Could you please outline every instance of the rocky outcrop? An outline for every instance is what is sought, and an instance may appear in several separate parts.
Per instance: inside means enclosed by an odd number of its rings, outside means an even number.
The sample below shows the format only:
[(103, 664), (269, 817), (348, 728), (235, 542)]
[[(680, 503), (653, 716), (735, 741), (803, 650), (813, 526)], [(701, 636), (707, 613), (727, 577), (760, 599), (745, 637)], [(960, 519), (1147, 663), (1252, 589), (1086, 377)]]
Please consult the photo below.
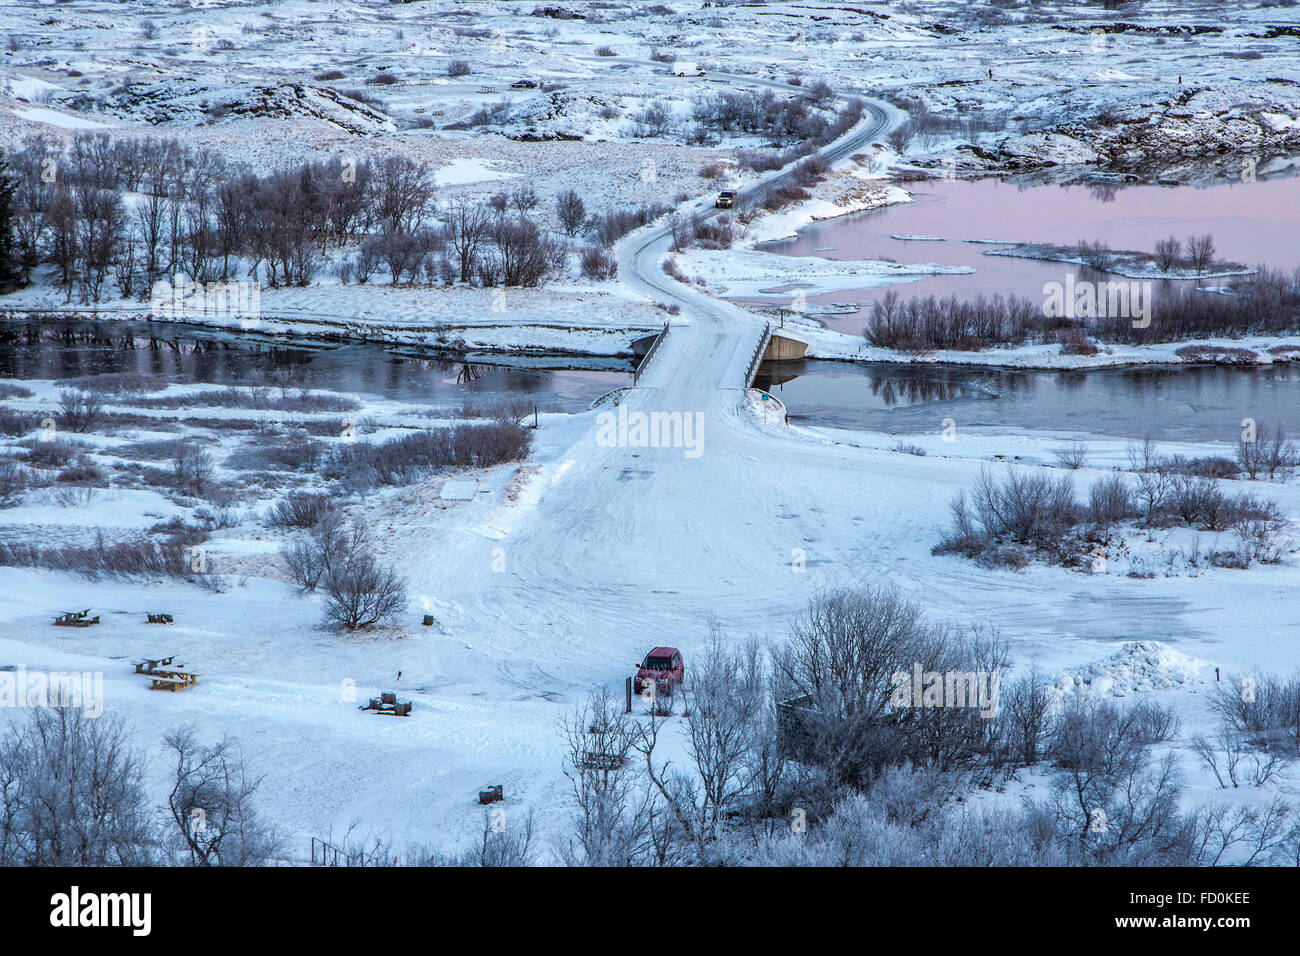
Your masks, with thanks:
[(1300, 151), (1300, 111), (1292, 104), (1259, 96), (1239, 98), (1217, 90), (1192, 90), (1165, 102), (1130, 107), (1110, 113), (1103, 124), (1061, 124), (1051, 131), (1006, 138), (1000, 145), (1000, 159), (1011, 168), (1091, 163), (1118, 170), (1153, 171), (1193, 159), (1240, 156), (1244, 163)]

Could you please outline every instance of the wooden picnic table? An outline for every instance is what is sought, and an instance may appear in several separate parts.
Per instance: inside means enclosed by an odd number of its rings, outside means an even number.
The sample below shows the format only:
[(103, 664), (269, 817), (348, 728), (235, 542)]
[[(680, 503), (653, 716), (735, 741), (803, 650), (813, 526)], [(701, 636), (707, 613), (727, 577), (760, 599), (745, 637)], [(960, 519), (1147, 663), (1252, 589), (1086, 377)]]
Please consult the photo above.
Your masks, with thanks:
[(185, 671), (159, 671), (150, 675), (151, 681), (151, 690), (166, 690), (174, 692), (196, 684), (198, 675), (194, 673)]
[(54, 622), (56, 626), (85, 627), (100, 624), (100, 614), (93, 618), (89, 618), (90, 608), (77, 612), (66, 612), (56, 616)]

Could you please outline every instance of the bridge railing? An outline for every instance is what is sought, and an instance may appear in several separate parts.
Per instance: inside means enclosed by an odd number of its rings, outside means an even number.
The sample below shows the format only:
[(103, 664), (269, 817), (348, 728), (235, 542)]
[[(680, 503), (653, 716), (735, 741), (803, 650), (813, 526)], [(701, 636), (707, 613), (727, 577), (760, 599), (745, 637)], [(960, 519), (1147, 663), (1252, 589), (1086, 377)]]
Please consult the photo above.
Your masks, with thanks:
[(772, 333), (771, 323), (767, 322), (748, 364), (744, 383), (744, 387), (749, 387), (753, 381)]
[(634, 385), (639, 384), (639, 379), (642, 372), (648, 365), (661, 343), (668, 333), (669, 329), (669, 322), (667, 320), (662, 329), (656, 336), (643, 359), (638, 364), (634, 371)]

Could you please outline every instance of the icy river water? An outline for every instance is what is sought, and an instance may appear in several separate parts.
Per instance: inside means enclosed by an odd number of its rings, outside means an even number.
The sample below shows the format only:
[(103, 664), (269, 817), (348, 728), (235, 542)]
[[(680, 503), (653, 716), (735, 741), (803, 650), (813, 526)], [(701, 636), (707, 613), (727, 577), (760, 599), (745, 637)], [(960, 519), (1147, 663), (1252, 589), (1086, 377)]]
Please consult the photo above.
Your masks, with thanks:
[[(975, 268), (974, 274), (932, 276), (890, 287), (904, 297), (931, 296), (1019, 295), (1042, 302), (1044, 282), (1063, 282), (1067, 273), (1079, 274), (1073, 265), (986, 254), (1002, 247), (972, 240), (1006, 240), (1068, 244), (1100, 238), (1113, 249), (1152, 250), (1156, 241), (1172, 234), (1183, 241), (1190, 235), (1209, 233), (1215, 238), (1218, 258), (1252, 267), (1261, 264), (1290, 271), (1300, 264), (1300, 176), (1205, 186), (1019, 185), (994, 179), (942, 181), (906, 184), (913, 201), (810, 224), (791, 239), (762, 244), (761, 250), (783, 255), (821, 257), (836, 260), (892, 259), (901, 262), (929, 262)], [(861, 332), (872, 303), (887, 289), (841, 291), (807, 298), (811, 312), (818, 304), (857, 304), (858, 311), (825, 318), (828, 326), (854, 335)], [(1197, 280), (1180, 280), (1177, 284), (1192, 285)]]
[(593, 360), (588, 368), (565, 368), (568, 359), (528, 359), (509, 364), (420, 356), (378, 345), (358, 344), (324, 347), (314, 343), (288, 343), (283, 340), (165, 323), (87, 321), (62, 323), (0, 323), (0, 378), (61, 380), (106, 373), (133, 372), (162, 376), (174, 384), (267, 385), (278, 371), (290, 373), (293, 382), (313, 388), (432, 406), (458, 408), (466, 401), (483, 405), (505, 396), (528, 396), (542, 409), (570, 412), (585, 410), (592, 400), (632, 380), (623, 363)]
[[(969, 426), (1003, 431), (1044, 430), (1167, 440), (1234, 440), (1242, 417), (1284, 422), (1292, 433), (1300, 435), (1300, 365), (1253, 369), (1148, 367), (1074, 372), (1019, 371), (951, 366), (910, 366), (810, 361), (763, 366), (778, 379), (772, 390), (787, 404), (793, 421), (902, 434), (936, 429), (949, 416)], [(294, 373), (294, 381), (314, 388), (455, 409), (467, 401), (481, 405), (503, 396), (528, 396), (543, 410), (582, 411), (594, 398), (631, 381), (630, 373), (613, 362), (582, 369), (477, 363), (408, 355), (374, 344), (332, 346), (242, 337), (170, 324), (79, 322), (0, 325), (0, 379), (67, 379), (114, 372), (136, 372), (163, 376), (170, 382), (240, 385), (268, 384), (279, 369)]]
[[(1017, 185), (993, 179), (909, 184), (914, 201), (810, 225), (793, 238), (761, 247), (777, 254), (852, 260), (880, 258), (975, 267), (974, 274), (937, 276), (891, 286), (904, 299), (919, 295), (972, 297), (1001, 293), (1041, 300), (1043, 284), (1079, 271), (1071, 265), (983, 254), (997, 247), (964, 239), (1000, 239), (1065, 243), (1100, 238), (1116, 249), (1149, 250), (1160, 237), (1212, 233), (1222, 259), (1291, 270), (1300, 264), (1300, 176), (1198, 187), (1082, 185)], [(956, 366), (913, 367), (809, 361), (766, 365), (761, 371), (785, 382), (774, 386), (795, 419), (810, 423), (902, 433), (938, 429), (943, 418), (999, 429), (1045, 429), (1124, 437), (1176, 440), (1235, 440), (1243, 417), (1284, 422), (1292, 434), (1300, 433), (1300, 367), (1245, 368), (1161, 367), (1068, 372), (994, 370)], [(843, 291), (808, 299), (810, 311), (820, 304), (857, 304), (856, 312), (824, 317), (829, 328), (860, 335), (872, 302), (887, 289)], [(919, 241), (895, 236), (941, 238), (945, 241)]]
[[(977, 238), (1066, 242), (1101, 237), (1114, 248), (1149, 249), (1160, 236), (1212, 232), (1225, 259), (1292, 269), (1300, 259), (1300, 177), (1205, 187), (1019, 186), (993, 180), (924, 183), (914, 187), (915, 202), (811, 225), (795, 238), (764, 247), (778, 254), (927, 261), (976, 266), (975, 274), (934, 277), (892, 287), (902, 295), (1011, 293), (1038, 297), (1043, 281), (1061, 280), (1069, 265), (983, 255), (991, 246), (960, 241)], [(1047, 430), (1097, 436), (1192, 441), (1234, 441), (1243, 418), (1283, 422), (1292, 434), (1300, 434), (1300, 365), (1259, 368), (1153, 367), (1072, 372), (1018, 371), (956, 366), (908, 366), (810, 361), (763, 366), (795, 421), (900, 434), (938, 429), (945, 418), (1000, 431)], [(578, 412), (603, 393), (631, 382), (627, 362), (593, 360), (576, 369), (571, 358), (430, 358), (375, 344), (329, 346), (165, 324), (86, 321), (60, 324), (11, 322), (0, 325), (0, 378), (64, 379), (100, 373), (132, 371), (162, 375), (176, 383), (265, 384), (277, 370), (288, 370), (309, 387), (452, 408), (505, 396), (529, 396), (543, 409)], [(855, 302), (863, 310), (884, 290), (841, 292), (809, 302)], [(862, 314), (828, 318), (830, 326), (859, 334)], [(897, 235), (946, 237), (944, 242), (895, 239)]]

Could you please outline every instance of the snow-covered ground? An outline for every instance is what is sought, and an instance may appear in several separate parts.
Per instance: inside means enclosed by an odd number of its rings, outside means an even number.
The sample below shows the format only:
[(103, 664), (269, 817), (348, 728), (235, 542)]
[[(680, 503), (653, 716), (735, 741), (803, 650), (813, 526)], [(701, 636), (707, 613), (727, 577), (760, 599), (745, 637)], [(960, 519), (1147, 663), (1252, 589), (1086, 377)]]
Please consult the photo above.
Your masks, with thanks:
[[(373, 496), (362, 505), (383, 555), (409, 577), (413, 601), (402, 625), (349, 636), (319, 626), (319, 597), (298, 595), (273, 568), (277, 534), (252, 521), (214, 535), (206, 550), (217, 572), (233, 569), (223, 594), (175, 583), (91, 582), (60, 573), (0, 568), (0, 660), (32, 669), (104, 672), (106, 708), (125, 717), (146, 748), (167, 728), (193, 722), (207, 737), (235, 734), (266, 775), (265, 807), (302, 837), (343, 831), (353, 818), (400, 841), (456, 847), (482, 825), (476, 789), (491, 782), (505, 785), (510, 814), (534, 810), (541, 833), (556, 836), (568, 823), (557, 721), (597, 685), (619, 692), (628, 669), (651, 644), (698, 647), (716, 616), (728, 636), (781, 639), (785, 620), (822, 586), (892, 580), (939, 621), (995, 623), (1012, 643), (1017, 664), (1096, 682), (1128, 642), (1167, 644), (1143, 679), (1112, 680), (1107, 690), (1152, 694), (1187, 716), (1188, 732), (1210, 724), (1201, 699), (1216, 666), (1233, 674), (1260, 667), (1285, 673), (1300, 666), (1293, 595), (1300, 584), (1300, 555), (1291, 552), (1282, 565), (1138, 579), (1124, 573), (1088, 574), (1038, 566), (1021, 573), (985, 570), (961, 558), (931, 556), (950, 498), (996, 458), (1046, 466), (1069, 435), (962, 433), (956, 442), (908, 435), (930, 451), (923, 457), (890, 451), (894, 436), (789, 428), (758, 401), (725, 391), (683, 394), (685, 410), (705, 412), (701, 456), (692, 459), (682, 448), (603, 448), (595, 441), (597, 412), (544, 417), (528, 464), (487, 470), (470, 502), (440, 499), (437, 482)], [(137, 658), (177, 654), (201, 675), (199, 686), (177, 695), (152, 693), (130, 665)], [(86, 515), (86, 524), (129, 524), (128, 514), (167, 517), (174, 510), (152, 497), (105, 493)], [(355, 701), (395, 687), (416, 703), (411, 720), (387, 720), (360, 711)], [(1123, 444), (1093, 445), (1080, 485), (1124, 461)], [(104, 623), (83, 631), (50, 627), (54, 614), (88, 606)], [(8, 529), (48, 520), (40, 500), (0, 513)], [(1300, 483), (1259, 485), (1294, 515), (1300, 512)], [(145, 612), (173, 613), (174, 626), (147, 625)], [(1189, 445), (1166, 449), (1183, 453), (1223, 452)], [(154, 784), (160, 787), (165, 767), (153, 761)], [(421, 613), (433, 613), (437, 627), (419, 626)], [(1189, 658), (1205, 662), (1187, 679)]]
[[(412, 601), (399, 624), (350, 635), (320, 625), (320, 596), (298, 594), (276, 563), (282, 535), (264, 527), (262, 512), (285, 488), (259, 485), (233, 504), (239, 519), (204, 545), (225, 590), (0, 567), (0, 665), (104, 673), (106, 703), (150, 754), (150, 792), (165, 793), (162, 733), (192, 723), (204, 739), (237, 736), (264, 779), (259, 806), (293, 832), (293, 860), (304, 859), (309, 837), (342, 833), (353, 820), (400, 843), (455, 848), (481, 832), (480, 786), (503, 784), (511, 817), (533, 811), (543, 847), (566, 832), (572, 808), (558, 724), (595, 686), (619, 693), (632, 666), (654, 644), (699, 648), (716, 620), (727, 637), (782, 640), (791, 616), (825, 586), (893, 582), (938, 621), (996, 624), (1018, 662), (1105, 694), (1150, 695), (1178, 711), (1185, 736), (1212, 728), (1206, 697), (1214, 672), (1300, 669), (1300, 553), (1290, 549), (1279, 564), (1144, 577), (1036, 566), (1015, 573), (933, 554), (951, 499), (991, 463), (1049, 467), (1068, 433), (963, 429), (952, 443), (933, 435), (901, 436), (928, 454), (892, 451), (900, 436), (788, 426), (778, 404), (741, 387), (762, 320), (695, 289), (673, 293), (681, 309), (637, 388), (622, 393), (620, 408), (702, 415), (699, 452), (598, 441), (600, 412), (542, 415), (527, 462), (456, 473), (461, 483), (440, 495), (445, 477), (348, 502), (372, 529), (378, 552), (408, 579)], [(1006, 152), (1024, 157), (1049, 144), (1061, 159), (1153, 150), (1148, 139), (1118, 144), (1033, 136), (1119, 104), (1136, 111), (1208, 87), (1265, 102), (1277, 143), (1293, 142), (1295, 37), (1269, 28), (1298, 22), (1297, 8), (1250, 6), (1225, 25), (1222, 5), (1149, 3), (1123, 17), (1151, 29), (1116, 32), (1095, 49), (1089, 24), (1117, 19), (1092, 5), (1035, 6), (1022, 12), (927, 1), (881, 11), (775, 3), (758, 8), (673, 2), (673, 14), (642, 15), (632, 3), (571, 19), (525, 14), (517, 3), (475, 3), (473, 19), (441, 16), (442, 5), (295, 0), (284, 4), (165, 7), (62, 3), (55, 24), (37, 6), (0, 9), (7, 36), (0, 142), (93, 129), (138, 135), (182, 135), (263, 169), (310, 156), (399, 153), (436, 166), (440, 189), (485, 193), (523, 179), (545, 196), (576, 182), (599, 210), (713, 192), (719, 184), (701, 171), (745, 140), (691, 147), (636, 137), (630, 113), (659, 96), (683, 117), (692, 93), (727, 71), (770, 83), (825, 76), (840, 91), (927, 97), (939, 111), (1006, 115), (1006, 129), (980, 133), (981, 149), (1018, 136)], [(618, 283), (557, 282), (536, 292), (508, 290), (500, 312), (486, 290), (396, 290), (322, 285), (264, 293), (261, 331), (357, 336), (432, 346), (619, 354), (665, 321), (649, 275), (621, 269)], [(31, 491), (0, 517), (6, 539), (74, 540), (100, 527), (129, 531), (169, 520), (184, 506), (152, 490), (122, 487), (77, 505)], [(744, 245), (730, 253), (683, 252), (681, 268), (718, 296), (804, 286), (821, 291), (927, 272), (926, 267), (771, 261)], [(786, 235), (812, 219), (905, 198), (861, 176), (852, 197), (837, 191), (846, 161), (810, 201), (753, 222), (746, 244)], [(865, 358), (1066, 367), (1178, 360), (1173, 347), (1114, 348), (1089, 358), (1043, 348)], [(107, 465), (120, 445), (197, 433), (228, 454), (234, 441), (211, 423), (221, 412), (131, 410), (151, 420), (109, 442), (84, 438)], [(198, 685), (179, 694), (152, 693), (131, 662), (175, 653), (201, 675)], [(786, 328), (820, 358), (864, 358), (863, 341), (793, 317)], [(1217, 103), (1169, 118), (1174, 143), (1235, 129)], [(412, 424), (407, 410), (365, 401), (355, 415), (379, 436)], [(357, 703), (392, 689), (415, 702), (411, 719), (388, 719), (358, 710)], [(707, 65), (711, 79), (670, 79), (649, 55), (663, 48)], [(1125, 464), (1124, 443), (1094, 446), (1080, 485)], [(494, 129), (442, 129), (508, 97), (510, 118)], [(621, 267), (667, 253), (651, 227), (621, 247)], [(1300, 481), (1248, 484), (1300, 517)], [(911, 158), (937, 164), (959, 141), (920, 132)], [(44, 381), (6, 408), (52, 409), (58, 386)], [(103, 623), (83, 630), (51, 627), (54, 614), (90, 607)], [(5, 299), (7, 308), (62, 308), (47, 287)], [(1178, 754), (1199, 795), (1210, 785), (1181, 743)], [(331, 83), (372, 93), (379, 106), (318, 90)], [(1187, 42), (1179, 27), (1204, 22), (1223, 28)], [(1184, 445), (1167, 452), (1223, 455), (1224, 447)], [(450, 60), (466, 57), (474, 72), (450, 79)], [(554, 87), (506, 91), (525, 76)], [(1238, 341), (1263, 356), (1280, 341)], [(680, 748), (680, 720), (669, 720), (669, 748)], [(1293, 766), (1269, 788), (1300, 784)], [(145, 624), (153, 612), (172, 613), (174, 625)], [(314, 79), (340, 69), (342, 82)]]

